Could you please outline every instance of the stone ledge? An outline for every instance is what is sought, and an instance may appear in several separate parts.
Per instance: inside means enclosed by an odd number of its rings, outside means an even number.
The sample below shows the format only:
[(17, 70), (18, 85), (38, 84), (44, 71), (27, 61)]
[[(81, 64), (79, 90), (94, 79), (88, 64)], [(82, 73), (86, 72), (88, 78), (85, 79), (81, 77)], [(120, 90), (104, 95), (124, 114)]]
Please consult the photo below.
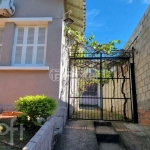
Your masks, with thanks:
[(22, 112), (12, 111), (3, 111), (2, 114), (2, 116), (18, 116), (24, 114)]
[[(47, 121), (45, 123), (39, 130), (32, 138), (23, 149), (24, 150), (37, 150), (37, 146), (39, 148), (45, 149), (47, 149), (51, 150), (54, 145), (56, 138), (55, 140), (56, 135), (57, 135), (62, 132), (64, 125), (64, 121), (66, 118), (66, 113), (67, 109), (63, 107), (59, 107), (57, 110), (57, 111), (53, 117), (49, 117)], [(63, 114), (60, 114), (61, 113)]]

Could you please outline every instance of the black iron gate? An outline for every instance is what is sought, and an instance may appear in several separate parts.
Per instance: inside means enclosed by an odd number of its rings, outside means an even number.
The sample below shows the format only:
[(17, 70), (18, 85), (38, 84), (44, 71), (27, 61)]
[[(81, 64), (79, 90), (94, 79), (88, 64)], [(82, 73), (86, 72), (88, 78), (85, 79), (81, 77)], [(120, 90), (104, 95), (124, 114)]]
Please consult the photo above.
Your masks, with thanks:
[(88, 51), (87, 53), (75, 53), (70, 56), (69, 67), (69, 91), (68, 96), (69, 100), (68, 111), (68, 115), (69, 119), (76, 119), (99, 120), (132, 120), (133, 116), (132, 92), (131, 75), (131, 69), (130, 64), (133, 63), (133, 51), (125, 51), (122, 50), (118, 51), (113, 51), (113, 56), (110, 54), (96, 53), (92, 53)]

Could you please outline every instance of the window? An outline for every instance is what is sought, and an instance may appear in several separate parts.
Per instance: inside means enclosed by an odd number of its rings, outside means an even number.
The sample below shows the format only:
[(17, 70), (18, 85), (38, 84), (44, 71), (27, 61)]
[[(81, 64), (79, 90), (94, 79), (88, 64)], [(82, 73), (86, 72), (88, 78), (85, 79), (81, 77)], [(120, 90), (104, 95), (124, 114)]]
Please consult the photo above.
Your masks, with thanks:
[(0, 54), (1, 56), (2, 46), (2, 42), (3, 38), (4, 28), (0, 27)]
[(15, 33), (15, 37), (13, 51), (12, 61), (12, 65), (21, 65), (32, 66), (34, 65), (39, 66), (44, 65), (45, 58), (46, 44), (46, 27), (17, 27)]

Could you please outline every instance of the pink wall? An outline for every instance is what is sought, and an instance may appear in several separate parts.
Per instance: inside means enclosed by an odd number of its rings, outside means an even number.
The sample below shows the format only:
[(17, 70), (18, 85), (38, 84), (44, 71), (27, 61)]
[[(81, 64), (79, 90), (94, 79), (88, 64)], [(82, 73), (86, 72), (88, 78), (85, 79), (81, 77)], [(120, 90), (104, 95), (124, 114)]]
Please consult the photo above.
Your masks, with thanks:
[(27, 95), (31, 95), (44, 94), (50, 97), (56, 98), (57, 100), (58, 96), (58, 90), (56, 90), (57, 86), (57, 83), (54, 83), (50, 80), (48, 71), (0, 71), (0, 79), (1, 77), (0, 84), (1, 85), (0, 92), (0, 101), (2, 105), (6, 104), (7, 105), (13, 105), (15, 100), (16, 100), (20, 97), (26, 96)]
[[(46, 53), (46, 62), (45, 66), (50, 66), (50, 69), (60, 69), (60, 66), (62, 39), (63, 28), (62, 23), (62, 17), (64, 13), (64, 1), (62, 0), (44, 0), (40, 1), (34, 0), (15, 0), (16, 12), (13, 18), (16, 17), (52, 17), (53, 21), (50, 23), (48, 25), (47, 48)], [(18, 99), (20, 97), (22, 97), (26, 95), (31, 95), (44, 94), (57, 100), (59, 99), (59, 82), (55, 82), (50, 80), (49, 75), (49, 71), (13, 71), (8, 70), (4, 71), (0, 70), (0, 106), (2, 109), (1, 105), (14, 105), (14, 101)], [(13, 49), (14, 33), (16, 24), (12, 22), (13, 23), (6, 23), (5, 28), (4, 34), (2, 51), (0, 63), (0, 66), (11, 66), (12, 50)]]

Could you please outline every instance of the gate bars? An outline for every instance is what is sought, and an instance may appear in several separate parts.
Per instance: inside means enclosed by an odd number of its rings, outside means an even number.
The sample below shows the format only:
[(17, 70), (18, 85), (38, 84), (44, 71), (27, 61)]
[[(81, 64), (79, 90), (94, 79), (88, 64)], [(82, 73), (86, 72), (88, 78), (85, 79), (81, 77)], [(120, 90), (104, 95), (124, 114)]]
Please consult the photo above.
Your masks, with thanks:
[[(71, 119), (99, 120), (111, 120), (130, 121), (135, 120), (136, 108), (135, 104), (136, 100), (135, 91), (135, 86), (133, 80), (134, 75), (133, 72), (133, 67), (130, 67), (130, 64), (134, 64), (133, 51), (129, 51), (117, 50), (113, 51), (110, 55), (106, 54), (100, 52), (96, 53), (91, 50), (84, 51), (83, 53), (76, 53), (70, 54), (69, 63), (69, 81), (68, 100), (69, 98), (68, 107), (68, 118)], [(120, 62), (122, 62), (120, 66)]]

